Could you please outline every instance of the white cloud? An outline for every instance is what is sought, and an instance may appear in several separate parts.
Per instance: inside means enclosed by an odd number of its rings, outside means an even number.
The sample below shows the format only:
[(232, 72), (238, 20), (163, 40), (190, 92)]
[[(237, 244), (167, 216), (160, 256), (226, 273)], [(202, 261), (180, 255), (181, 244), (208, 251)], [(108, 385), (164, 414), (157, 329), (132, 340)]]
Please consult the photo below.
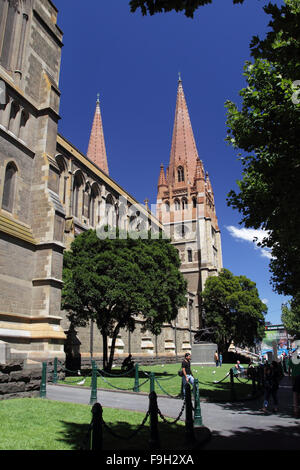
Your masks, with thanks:
[(264, 304), (268, 304), (269, 300), (268, 302), (268, 299), (265, 298), (261, 300)]
[(268, 248), (262, 248), (256, 245), (260, 242), (267, 236), (267, 232), (261, 229), (242, 228), (238, 228), (234, 226), (227, 226), (226, 228), (229, 232), (233, 238), (243, 241), (251, 242), (256, 250), (259, 250), (262, 257), (265, 257), (269, 259), (273, 259), (271, 253)]

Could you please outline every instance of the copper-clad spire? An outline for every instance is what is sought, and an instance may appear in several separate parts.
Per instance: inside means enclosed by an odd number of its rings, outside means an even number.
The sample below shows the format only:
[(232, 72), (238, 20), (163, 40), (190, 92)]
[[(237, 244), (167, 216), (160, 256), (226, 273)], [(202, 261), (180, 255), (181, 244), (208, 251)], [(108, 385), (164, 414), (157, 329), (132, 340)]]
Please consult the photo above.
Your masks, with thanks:
[(176, 169), (181, 165), (185, 167), (186, 171), (186, 181), (192, 182), (195, 174), (196, 162), (198, 154), (188, 110), (183, 89), (181, 76), (179, 76), (178, 83), (177, 97), (173, 133), (169, 167), (169, 183), (173, 183), (176, 177)]
[(97, 166), (107, 174), (109, 174), (105, 144), (103, 128), (101, 115), (100, 106), (99, 94), (97, 94), (96, 108), (88, 147), (87, 156), (90, 160), (94, 162)]

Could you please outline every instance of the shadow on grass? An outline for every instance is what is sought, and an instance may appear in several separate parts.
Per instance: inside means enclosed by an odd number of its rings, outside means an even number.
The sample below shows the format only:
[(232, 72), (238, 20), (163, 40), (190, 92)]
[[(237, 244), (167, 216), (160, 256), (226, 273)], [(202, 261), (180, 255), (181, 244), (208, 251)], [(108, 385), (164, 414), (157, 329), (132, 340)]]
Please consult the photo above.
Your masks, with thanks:
[[(136, 433), (135, 432), (140, 425), (134, 425), (124, 422), (106, 423), (110, 430), (110, 432), (103, 426), (103, 441), (102, 450), (150, 450), (150, 435), (149, 418), (146, 425)], [(194, 448), (186, 438), (185, 425), (167, 424), (159, 421), (159, 437), (161, 450), (185, 450)], [(90, 450), (90, 445), (89, 424), (81, 424), (65, 421), (61, 421), (62, 426), (64, 427), (63, 436), (60, 441), (66, 443), (71, 450)], [(197, 440), (197, 431), (195, 434)]]
[(199, 383), (199, 388), (200, 398), (204, 399), (210, 402), (227, 402), (242, 401), (250, 399), (255, 399), (263, 393), (261, 389), (257, 389), (254, 395), (252, 395), (252, 385), (248, 383), (235, 383), (233, 391), (232, 392), (231, 384), (227, 382), (219, 383), (214, 384), (214, 389), (211, 388), (212, 383), (203, 381)]

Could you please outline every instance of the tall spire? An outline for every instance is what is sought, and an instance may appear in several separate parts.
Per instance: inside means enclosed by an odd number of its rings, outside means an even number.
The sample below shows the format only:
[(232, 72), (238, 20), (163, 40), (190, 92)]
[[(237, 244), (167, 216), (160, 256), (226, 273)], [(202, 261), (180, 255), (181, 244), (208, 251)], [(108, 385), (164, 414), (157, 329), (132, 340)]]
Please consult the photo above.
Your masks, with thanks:
[(169, 183), (172, 184), (176, 179), (176, 169), (181, 165), (185, 167), (186, 177), (186, 182), (193, 183), (198, 155), (188, 110), (183, 89), (181, 77), (179, 73), (177, 97), (173, 133), (171, 150), (170, 154), (169, 171)]
[(97, 166), (107, 174), (109, 174), (105, 144), (103, 128), (101, 115), (100, 106), (99, 94), (97, 94), (96, 108), (88, 147), (87, 156), (90, 160), (94, 162)]

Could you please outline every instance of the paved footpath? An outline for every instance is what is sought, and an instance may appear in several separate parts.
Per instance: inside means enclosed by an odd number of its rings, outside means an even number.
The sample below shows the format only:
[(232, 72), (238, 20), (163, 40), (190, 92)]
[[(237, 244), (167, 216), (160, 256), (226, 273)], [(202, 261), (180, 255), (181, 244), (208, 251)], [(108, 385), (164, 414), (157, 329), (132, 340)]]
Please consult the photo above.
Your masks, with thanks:
[[(212, 403), (201, 401), (201, 411), (203, 426), (209, 429), (212, 437), (202, 446), (202, 450), (300, 450), (300, 419), (293, 418), (291, 381), (286, 376), (281, 381), (278, 395), (279, 399), (279, 412), (266, 415), (259, 411), (262, 406), (262, 397), (256, 400), (251, 400), (240, 403)], [(147, 411), (149, 402), (147, 394), (97, 389), (97, 400), (102, 406), (143, 412)], [(89, 404), (91, 389), (83, 388), (73, 386), (55, 385), (47, 384), (47, 399), (84, 404)], [(167, 417), (177, 418), (182, 407), (182, 400), (165, 397), (158, 395), (158, 406), (161, 412)], [(181, 417), (184, 421), (185, 412)]]

